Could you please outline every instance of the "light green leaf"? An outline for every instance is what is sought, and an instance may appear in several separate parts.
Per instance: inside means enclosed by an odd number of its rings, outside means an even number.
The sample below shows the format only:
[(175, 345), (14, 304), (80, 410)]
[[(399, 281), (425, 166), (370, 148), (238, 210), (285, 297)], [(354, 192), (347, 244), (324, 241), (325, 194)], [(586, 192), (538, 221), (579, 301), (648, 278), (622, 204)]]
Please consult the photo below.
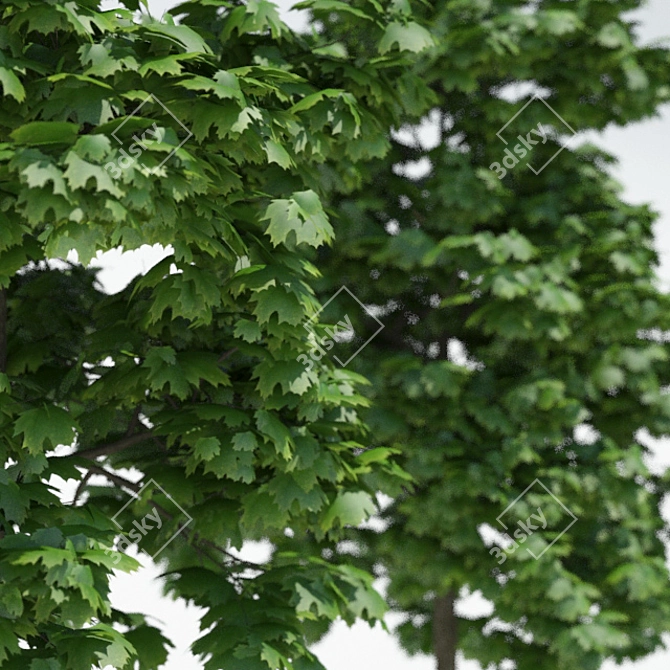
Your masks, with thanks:
[(631, 40), (625, 27), (619, 23), (611, 22), (601, 28), (596, 37), (597, 42), (601, 45), (607, 48), (614, 49), (630, 45)]
[(498, 240), (507, 258), (511, 257), (517, 260), (525, 262), (537, 255), (538, 251), (527, 239), (517, 231), (513, 229), (508, 233), (502, 235)]
[(632, 91), (639, 91), (649, 87), (649, 79), (644, 69), (639, 64), (635, 58), (631, 56), (628, 56), (622, 60), (621, 65), (627, 80), (628, 89)]
[(274, 444), (276, 451), (288, 460), (291, 456), (291, 452), (294, 445), (290, 433), (286, 426), (273, 414), (264, 409), (260, 409), (255, 412), (256, 425), (260, 433), (270, 439)]
[(87, 44), (80, 46), (81, 62), (85, 65), (90, 63), (90, 67), (84, 71), (84, 75), (91, 76), (108, 77), (123, 69), (123, 65), (120, 61), (112, 57), (110, 52), (106, 46), (102, 44)]
[(109, 172), (103, 168), (80, 158), (74, 151), (70, 151), (65, 159), (65, 163), (68, 167), (63, 175), (71, 189), (86, 189), (89, 180), (93, 179), (96, 184), (96, 192), (105, 191), (116, 197), (122, 197), (123, 193), (115, 184)]
[(347, 492), (339, 493), (336, 498), (323, 517), (321, 521), (321, 528), (326, 531), (333, 526), (336, 519), (338, 519), (341, 526), (350, 525), (357, 526), (363, 521), (376, 512), (376, 506), (373, 500), (369, 494), (363, 491), (357, 492)]
[(313, 592), (298, 582), (295, 587), (296, 591), (300, 598), (296, 606), (296, 610), (299, 616), (305, 619), (317, 620), (318, 618), (323, 617), (333, 620), (339, 615), (339, 610), (332, 597), (327, 599), (327, 593), (317, 595)]
[[(365, 20), (372, 20), (371, 17), (360, 9), (340, 0), (306, 0), (296, 4), (294, 9), (311, 9), (316, 12), (344, 12)], [(404, 3), (408, 0), (402, 0)], [(396, 3), (400, 0), (395, 0)]]
[(214, 437), (207, 437), (203, 438), (199, 438), (195, 445), (194, 452), (199, 461), (209, 461), (220, 453), (220, 449), (221, 445), (218, 439)]
[(288, 323), (294, 325), (299, 324), (305, 317), (305, 310), (295, 295), (286, 291), (283, 287), (271, 287), (265, 290), (257, 292), (254, 296), (256, 303), (253, 313), (257, 318), (260, 324), (264, 324), (269, 322), (272, 315), (276, 313), (278, 323)]
[(67, 197), (68, 191), (61, 171), (56, 165), (42, 162), (31, 164), (23, 170), (21, 174), (25, 177), (28, 184), (31, 188), (40, 188), (50, 181), (53, 183), (53, 193), (62, 195)]
[(150, 72), (154, 72), (160, 75), (179, 75), (183, 72), (183, 68), (181, 61), (190, 59), (187, 54), (172, 54), (172, 55), (150, 59), (146, 60), (137, 71), (141, 76), (145, 76)]
[(10, 133), (10, 137), (19, 143), (30, 145), (55, 144), (71, 144), (75, 142), (78, 136), (79, 128), (78, 124), (63, 122), (50, 122), (38, 121), (25, 124), (17, 128)]
[(549, 9), (538, 13), (539, 17), (539, 26), (549, 34), (561, 36), (575, 31), (584, 25), (576, 12), (568, 9)]
[(258, 444), (254, 433), (248, 431), (235, 434), (232, 439), (233, 447), (236, 451), (249, 451), (253, 452), (258, 446)]
[(539, 295), (536, 299), (536, 303), (539, 308), (547, 311), (562, 314), (582, 311), (583, 303), (577, 295), (572, 292), (551, 284), (545, 284), (542, 288)]
[(211, 55), (212, 51), (200, 35), (192, 29), (185, 25), (170, 25), (156, 21), (153, 23), (144, 23), (143, 28), (149, 32), (162, 37), (174, 43), (183, 47), (188, 52), (208, 54)]
[(319, 102), (326, 98), (334, 98), (336, 99), (340, 97), (344, 91), (340, 89), (325, 89), (309, 95), (308, 95), (290, 108), (289, 112), (294, 114), (298, 112), (304, 111), (312, 108)]
[(323, 209), (319, 198), (313, 190), (294, 193), (290, 199), (274, 200), (268, 207), (265, 214), (261, 219), (270, 221), (266, 231), (275, 247), (286, 242), (298, 244), (305, 243), (315, 247), (332, 240), (334, 232)]
[(95, 652), (99, 660), (99, 664), (102, 669), (109, 665), (115, 668), (123, 668), (133, 655), (137, 654), (136, 649), (119, 634), (116, 639), (107, 646), (104, 653), (99, 652)]
[(262, 114), (258, 108), (249, 106), (240, 111), (237, 119), (230, 128), (230, 131), (234, 133), (242, 133), (255, 121), (262, 121)]
[(247, 342), (255, 342), (261, 339), (262, 335), (262, 331), (258, 323), (249, 319), (241, 319), (235, 324), (234, 337), (242, 339)]
[(241, 89), (238, 78), (232, 73), (221, 70), (215, 74), (212, 79), (207, 78), (199, 75), (195, 75), (186, 80), (182, 80), (179, 85), (187, 89), (191, 90), (211, 92), (220, 99), (236, 99), (242, 106), (246, 106), (246, 101)]
[(383, 55), (392, 49), (396, 43), (401, 51), (409, 51), (417, 53), (425, 49), (434, 45), (434, 40), (427, 30), (415, 22), (410, 22), (406, 24), (398, 22), (393, 22), (387, 26), (384, 35), (381, 40), (378, 47), (379, 53)]
[(606, 365), (598, 368), (594, 371), (593, 376), (594, 380), (599, 388), (606, 389), (621, 387), (625, 384), (625, 372), (619, 367), (610, 365)]
[(287, 151), (279, 144), (273, 140), (268, 140), (265, 144), (265, 149), (268, 159), (268, 163), (276, 163), (286, 170), (293, 165), (293, 161)]
[(99, 134), (97, 135), (84, 135), (78, 138), (73, 148), (77, 155), (83, 158), (87, 158), (100, 163), (111, 151), (111, 140), (105, 135)]
[(4, 97), (11, 96), (18, 102), (23, 102), (26, 96), (25, 89), (16, 75), (12, 70), (5, 67), (0, 67), (0, 82), (3, 88)]

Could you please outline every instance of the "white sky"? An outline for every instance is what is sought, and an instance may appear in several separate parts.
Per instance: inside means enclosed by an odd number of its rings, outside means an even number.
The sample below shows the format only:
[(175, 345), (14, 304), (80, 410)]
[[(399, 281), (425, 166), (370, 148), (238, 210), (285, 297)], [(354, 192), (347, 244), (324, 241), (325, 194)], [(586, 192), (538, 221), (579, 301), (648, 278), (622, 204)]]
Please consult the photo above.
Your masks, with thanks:
[[(663, 262), (658, 276), (664, 288), (670, 288), (670, 193), (667, 183), (670, 172), (670, 114), (667, 106), (659, 118), (622, 129), (615, 128), (595, 137), (598, 143), (620, 158), (620, 164), (614, 171), (617, 178), (625, 185), (625, 198), (634, 203), (649, 203), (662, 214), (656, 228), (657, 246)], [(197, 613), (194, 609), (160, 597), (159, 570), (143, 555), (137, 557), (147, 566), (131, 576), (122, 575), (113, 580), (112, 601), (114, 606), (125, 611), (138, 611), (154, 616), (169, 637), (177, 646), (163, 670), (202, 670), (202, 665), (188, 653), (188, 646), (198, 636)], [(373, 630), (361, 623), (349, 629), (343, 624), (336, 625), (331, 632), (315, 649), (323, 664), (330, 670), (367, 670), (372, 667), (388, 670), (434, 670), (434, 660), (429, 657), (408, 658), (393, 639), (379, 627)], [(132, 277), (149, 269), (166, 253), (160, 247), (122, 255), (118, 252), (110, 252), (96, 263), (102, 266), (101, 279), (109, 291), (114, 292), (121, 289)], [(667, 0), (652, 0), (636, 15), (641, 22), (640, 33), (646, 43), (670, 35), (670, 6)], [(620, 666), (626, 670), (667, 670), (670, 660), (670, 652), (657, 654), (637, 663)], [(292, 4), (291, 0), (277, 0), (288, 23), (299, 30), (304, 24), (304, 18), (296, 11), (286, 13)], [(487, 604), (473, 595), (460, 605), (463, 614), (483, 612)], [(151, 13), (158, 15), (177, 3), (173, 0), (150, 0)], [(656, 466), (670, 465), (670, 454), (665, 443), (664, 455), (657, 446)], [(459, 670), (480, 670), (477, 663), (460, 661)], [(251, 547), (250, 554), (259, 557), (264, 552), (258, 547)], [(606, 664), (602, 670), (613, 670), (615, 664)], [(388, 617), (388, 625), (394, 624), (394, 617)]]

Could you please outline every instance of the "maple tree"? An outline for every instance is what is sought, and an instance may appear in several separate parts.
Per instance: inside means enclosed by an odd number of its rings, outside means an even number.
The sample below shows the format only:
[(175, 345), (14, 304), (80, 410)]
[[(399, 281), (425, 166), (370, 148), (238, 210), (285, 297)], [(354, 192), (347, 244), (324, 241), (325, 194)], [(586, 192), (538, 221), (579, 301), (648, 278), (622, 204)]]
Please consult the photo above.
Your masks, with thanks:
[[(334, 246), (320, 254), (320, 296), (346, 283), (365, 305), (375, 305), (386, 326), (348, 366), (370, 379), (370, 408), (364, 415), (377, 441), (400, 448), (402, 465), (417, 481), (383, 511), (386, 530), (354, 530), (351, 543), (332, 547), (352, 563), (388, 579), (388, 602), (405, 617), (397, 632), (406, 651), (435, 654), (438, 670), (454, 670), (458, 652), (488, 668), (598, 669), (605, 659), (638, 659), (660, 647), (670, 624), (670, 595), (664, 545), (668, 529), (660, 513), (670, 476), (649, 470), (647, 436), (662, 437), (670, 431), (668, 339), (670, 304), (656, 286), (652, 226), (656, 216), (648, 207), (627, 204), (607, 171), (614, 159), (596, 146), (567, 143), (573, 132), (623, 125), (651, 116), (669, 96), (670, 57), (666, 47), (640, 45), (627, 12), (641, 6), (640, 1), (440, 0), (419, 5), (417, 21), (435, 37), (435, 46), (417, 56), (414, 104), (392, 136), (393, 151), (383, 159), (356, 165), (362, 184), (357, 190), (339, 178), (341, 160), (324, 168), (339, 226)], [(518, 502), (525, 518), (558, 498), (578, 520), (506, 542), (496, 519), (538, 479), (545, 485)], [(308, 2), (325, 35), (364, 57), (375, 46), (355, 17), (330, 15), (330, 3)], [(459, 611), (458, 599), (478, 592), (489, 603), (477, 614)], [(363, 321), (355, 326), (362, 342), (370, 335)]]
[[(184, 2), (160, 21), (140, 12), (142, 3), (126, 0), (123, 9), (101, 11), (94, 0), (64, 3), (15, 0), (0, 4), (0, 78), (3, 115), (0, 121), (0, 444), (5, 466), (0, 481), (0, 663), (8, 669), (160, 668), (170, 644), (141, 614), (118, 612), (108, 605), (109, 575), (137, 564), (123, 552), (132, 539), (163, 565), (166, 592), (202, 607), (202, 637), (192, 645), (208, 669), (321, 668), (308, 647), (336, 618), (378, 620), (385, 606), (372, 587), (372, 571), (389, 578), (388, 603), (407, 616), (399, 635), (407, 650), (435, 653), (440, 670), (453, 669), (457, 650), (489, 667), (598, 668), (604, 658), (638, 658), (658, 648), (670, 621), (660, 505), (669, 477), (649, 472), (641, 428), (656, 436), (668, 434), (667, 298), (654, 287), (651, 211), (625, 204), (606, 170), (611, 157), (594, 147), (557, 149), (556, 134), (538, 143), (528, 130), (597, 129), (650, 116), (667, 97), (668, 50), (638, 45), (624, 13), (640, 2), (480, 0), (443, 0), (410, 6), (408, 2), (306, 0), (316, 22), (312, 35), (292, 34), (267, 0)], [(345, 370), (325, 358), (307, 369), (298, 361), (310, 350), (304, 325), (343, 282), (383, 315), (386, 326)], [(542, 557), (494, 548), (482, 531), (538, 477), (578, 516), (569, 529), (523, 539)], [(103, 294), (87, 264), (99, 250), (170, 244), (174, 253), (116, 295)], [(554, 110), (537, 103), (508, 128), (531, 155), (506, 149), (498, 134), (524, 105), (503, 95), (508, 85), (522, 82), (542, 91)], [(347, 529), (373, 512), (378, 489), (392, 496), (383, 533)], [(272, 559), (263, 565), (242, 561), (234, 549), (261, 537), (274, 543)], [(454, 608), (460, 594), (481, 591), (492, 612), (470, 620)], [(54, 488), (55, 476), (78, 483), (73, 501), (63, 499)], [(428, 146), (415, 129), (422, 116), (438, 133)], [(52, 263), (75, 249), (80, 263)], [(539, 511), (549, 491), (532, 495)]]
[[(403, 111), (403, 101), (390, 82), (405, 80), (407, 57), (432, 41), (401, 7), (370, 2), (357, 9), (335, 2), (330, 11), (355, 15), (378, 46), (370, 59), (350, 54), (317, 35), (292, 34), (267, 0), (184, 2), (160, 20), (150, 17), (136, 0), (125, 0), (122, 8), (102, 11), (95, 0), (72, 2), (13, 0), (0, 2), (0, 77), (3, 115), (0, 119), (0, 429), (3, 466), (0, 482), (0, 664), (5, 668), (90, 670), (94, 666), (159, 668), (171, 643), (140, 614), (119, 612), (109, 606), (109, 577), (114, 569), (133, 570), (138, 563), (122, 551), (134, 542), (162, 563), (167, 593), (202, 607), (202, 636), (192, 645), (207, 669), (322, 668), (306, 644), (334, 618), (378, 620), (385, 608), (368, 572), (323, 555), (318, 542), (328, 543), (375, 510), (373, 495), (380, 486), (391, 492), (409, 478), (389, 457), (393, 450), (370, 447), (359, 413), (366, 404), (359, 375), (327, 363), (307, 371), (295, 358), (309, 347), (303, 323), (320, 308), (311, 284), (319, 273), (306, 251), (332, 242), (333, 229), (320, 201), (325, 188), (317, 167), (330, 157), (356, 162), (382, 156), (389, 148), (386, 130)], [(146, 244), (170, 245), (173, 253), (117, 294), (105, 295), (87, 264), (98, 252), (121, 246), (127, 250)], [(286, 536), (296, 537), (264, 564), (248, 563), (235, 554), (245, 540)], [(73, 500), (65, 500), (56, 489), (55, 478), (78, 483)], [(309, 533), (318, 545), (306, 554), (297, 540)], [(75, 250), (79, 262), (55, 262)]]

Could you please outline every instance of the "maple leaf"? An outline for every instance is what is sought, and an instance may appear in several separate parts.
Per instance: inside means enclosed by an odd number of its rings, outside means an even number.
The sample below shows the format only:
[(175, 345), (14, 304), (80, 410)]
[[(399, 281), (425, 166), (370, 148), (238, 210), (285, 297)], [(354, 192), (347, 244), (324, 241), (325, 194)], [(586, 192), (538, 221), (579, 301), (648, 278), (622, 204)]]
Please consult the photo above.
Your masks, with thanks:
[(313, 247), (317, 247), (332, 239), (334, 232), (323, 210), (320, 200), (313, 190), (294, 193), (290, 199), (283, 199), (275, 200), (269, 205), (265, 214), (261, 220), (270, 220), (266, 231), (275, 247), (288, 241), (294, 244), (306, 243)]
[(22, 414), (15, 423), (14, 436), (23, 434), (23, 447), (31, 454), (41, 453), (44, 443), (48, 441), (54, 449), (59, 445), (68, 445), (72, 443), (77, 426), (70, 413), (58, 407), (45, 406), (28, 410)]

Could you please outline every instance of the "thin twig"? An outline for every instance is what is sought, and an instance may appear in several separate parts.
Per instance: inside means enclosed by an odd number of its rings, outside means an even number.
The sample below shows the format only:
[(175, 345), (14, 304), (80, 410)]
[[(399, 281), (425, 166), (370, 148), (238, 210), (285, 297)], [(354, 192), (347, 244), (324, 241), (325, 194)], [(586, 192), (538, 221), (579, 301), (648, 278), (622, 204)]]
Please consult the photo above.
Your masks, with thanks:
[[(229, 570), (231, 566), (221, 563), (203, 550), (203, 545), (216, 551), (226, 556), (237, 564), (263, 573), (266, 569), (257, 564), (238, 558), (212, 541), (202, 538), (199, 534), (184, 527), (184, 533), (189, 536), (194, 545), (194, 549), (199, 550), (214, 563)], [(104, 476), (114, 483), (118, 486), (127, 488), (136, 493), (140, 491), (142, 486), (114, 473), (110, 472), (104, 468), (96, 465), (87, 466), (89, 469), (89, 473), (93, 472)], [(151, 500), (151, 504), (162, 514), (169, 520), (173, 520), (174, 516), (155, 501)]]
[(235, 347), (221, 355), (216, 362), (220, 363), (234, 353), (238, 351), (238, 347)]
[(76, 490), (71, 504), (74, 506), (76, 505), (77, 501), (89, 479), (90, 479), (93, 474), (92, 470), (88, 470), (78, 485)]

